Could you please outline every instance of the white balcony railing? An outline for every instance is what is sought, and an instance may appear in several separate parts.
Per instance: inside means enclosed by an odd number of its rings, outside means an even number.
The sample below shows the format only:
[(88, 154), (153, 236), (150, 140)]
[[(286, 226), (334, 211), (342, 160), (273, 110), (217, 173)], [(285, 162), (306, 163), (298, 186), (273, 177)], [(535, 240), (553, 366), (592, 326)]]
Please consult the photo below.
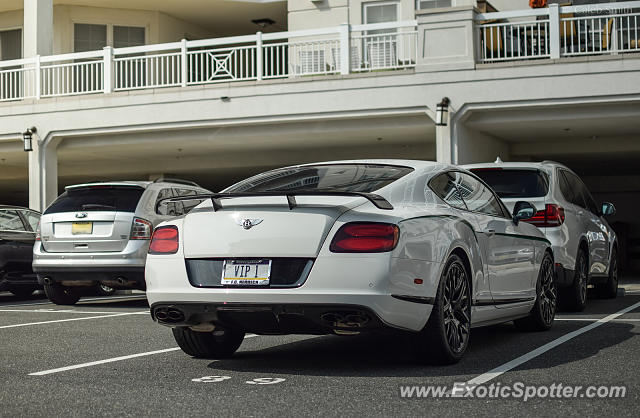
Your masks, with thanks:
[(479, 61), (485, 63), (515, 60), (537, 59), (592, 55), (615, 54), (626, 52), (640, 52), (640, 1), (628, 1), (624, 2), (562, 7), (551, 5), (547, 8), (478, 14), (475, 19), (479, 38)]
[[(189, 41), (115, 49), (107, 46), (104, 50), (6, 61), (0, 61), (0, 101), (85, 94), (216, 83), (318, 75), (345, 74), (352, 72), (401, 69), (414, 67), (417, 55), (417, 33), (415, 21), (351, 26), (347, 25), (325, 29), (250, 35), (234, 37)], [(343, 67), (342, 62), (351, 62)]]

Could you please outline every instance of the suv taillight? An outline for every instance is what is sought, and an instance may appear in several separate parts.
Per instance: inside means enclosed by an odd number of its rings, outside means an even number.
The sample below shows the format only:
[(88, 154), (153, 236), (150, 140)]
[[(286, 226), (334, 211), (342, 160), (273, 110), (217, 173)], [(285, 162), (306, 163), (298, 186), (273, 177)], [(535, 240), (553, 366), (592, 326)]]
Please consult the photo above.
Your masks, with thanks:
[(366, 253), (385, 252), (393, 250), (397, 245), (399, 237), (399, 229), (397, 225), (382, 223), (373, 223), (356, 222), (343, 225), (338, 231), (331, 242), (330, 251), (336, 253)]
[(148, 221), (140, 218), (134, 218), (133, 221), (130, 237), (130, 239), (135, 240), (146, 240), (150, 239), (152, 234), (153, 228), (152, 224)]
[(156, 229), (153, 234), (149, 249), (149, 254), (172, 254), (176, 253), (179, 247), (179, 239), (178, 228), (175, 226), (164, 226)]
[(544, 210), (537, 211), (533, 217), (524, 221), (538, 227), (556, 227), (561, 225), (564, 223), (565, 217), (564, 209), (554, 204), (547, 204)]
[(41, 227), (40, 222), (38, 222), (35, 233), (35, 240), (37, 241), (41, 241)]

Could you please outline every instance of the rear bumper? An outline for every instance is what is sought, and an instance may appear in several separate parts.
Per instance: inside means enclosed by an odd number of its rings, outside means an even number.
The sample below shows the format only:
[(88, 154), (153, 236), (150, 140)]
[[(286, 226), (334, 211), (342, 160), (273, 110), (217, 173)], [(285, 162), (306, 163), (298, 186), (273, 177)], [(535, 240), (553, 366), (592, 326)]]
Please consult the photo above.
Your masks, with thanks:
[[(184, 259), (180, 254), (168, 256), (150, 255), (145, 270), (147, 289), (147, 299), (152, 306), (198, 306), (198, 310), (212, 309), (217, 312), (221, 306), (256, 307), (266, 308), (270, 311), (256, 316), (258, 321), (279, 321), (283, 307), (295, 306), (302, 310), (302, 314), (285, 315), (287, 321), (294, 317), (309, 325), (306, 332), (322, 329), (325, 333), (329, 325), (319, 317), (328, 312), (326, 307), (347, 307), (352, 310), (366, 312), (370, 318), (368, 324), (376, 324), (409, 331), (420, 331), (426, 324), (433, 306), (423, 302), (435, 296), (441, 265), (417, 260), (392, 259), (389, 254), (363, 256), (341, 255), (319, 256), (315, 261), (307, 279), (299, 287), (239, 288), (222, 287), (212, 288), (196, 287), (190, 283)], [(391, 295), (416, 296), (420, 302), (395, 297)], [(413, 277), (425, 277), (424, 285), (413, 284)], [(206, 323), (211, 317), (202, 318), (194, 314), (193, 319)]]
[(115, 288), (132, 288), (145, 290), (144, 267), (114, 267), (110, 266), (104, 267), (79, 267), (61, 266), (59, 267), (48, 267), (40, 269), (33, 268), (37, 273), (37, 283), (42, 285), (47, 281), (54, 284), (61, 284), (65, 286), (89, 286), (101, 283), (108, 285)]
[(151, 306), (151, 314), (153, 319), (160, 324), (173, 327), (186, 326), (192, 326), (204, 323), (212, 323), (218, 326), (260, 334), (325, 334), (330, 333), (370, 331), (386, 328), (384, 324), (372, 310), (364, 306), (335, 304), (230, 304), (190, 303), (170, 304), (158, 303)]
[(25, 273), (23, 274), (7, 274), (0, 279), (0, 290), (5, 290), (9, 289), (13, 287), (22, 286), (29, 286), (38, 287), (39, 285), (37, 275), (33, 273)]
[(119, 269), (125, 270), (130, 269), (144, 269), (149, 244), (149, 240), (130, 240), (123, 251), (117, 252), (91, 253), (51, 253), (44, 251), (42, 244), (38, 240), (34, 246), (33, 271), (40, 273), (45, 273), (55, 271), (90, 271), (94, 269), (99, 270), (104, 270), (111, 269), (115, 271)]

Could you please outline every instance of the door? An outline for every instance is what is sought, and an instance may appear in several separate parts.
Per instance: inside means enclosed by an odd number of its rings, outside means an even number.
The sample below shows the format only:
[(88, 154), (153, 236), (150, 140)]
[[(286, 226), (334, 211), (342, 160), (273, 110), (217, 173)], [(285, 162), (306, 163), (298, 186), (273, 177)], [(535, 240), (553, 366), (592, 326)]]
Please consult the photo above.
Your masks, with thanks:
[(529, 301), (535, 294), (535, 277), (534, 273), (535, 253), (535, 241), (526, 236), (526, 228), (522, 225), (516, 225), (510, 215), (491, 190), (478, 179), (465, 173), (451, 173), (454, 177), (475, 226), (479, 244), (482, 252), (485, 266), (485, 273), (488, 277), (493, 301), (496, 305)]
[(0, 273), (1, 276), (7, 273), (18, 272), (22, 273), (31, 271), (32, 254), (35, 237), (35, 232), (31, 231), (29, 227), (23, 221), (17, 210), (3, 210), (0, 210), (0, 234), (2, 258), (4, 262), (4, 271)]
[[(575, 232), (576, 238), (580, 236), (586, 236), (589, 249), (589, 274), (606, 274), (609, 255), (609, 234), (608, 229), (599, 216), (599, 211), (596, 204), (588, 190), (580, 178), (572, 172), (565, 170), (561, 170), (561, 174), (564, 178), (565, 183), (562, 191), (565, 196), (571, 203), (570, 213), (576, 220), (575, 225), (577, 228), (571, 230)], [(576, 242), (576, 256), (577, 254), (577, 248), (578, 242)]]

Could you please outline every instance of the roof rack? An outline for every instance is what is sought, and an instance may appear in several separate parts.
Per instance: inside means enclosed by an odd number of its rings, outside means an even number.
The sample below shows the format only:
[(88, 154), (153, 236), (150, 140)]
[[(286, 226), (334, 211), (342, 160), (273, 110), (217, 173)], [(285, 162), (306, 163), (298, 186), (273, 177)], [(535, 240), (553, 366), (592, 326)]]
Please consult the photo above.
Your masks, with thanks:
[(158, 202), (159, 205), (166, 201), (171, 202), (190, 200), (198, 200), (211, 199), (214, 212), (222, 208), (220, 200), (225, 199), (243, 197), (283, 196), (287, 198), (289, 209), (292, 210), (298, 205), (294, 196), (347, 196), (364, 197), (378, 208), (385, 210), (392, 210), (393, 206), (383, 197), (374, 193), (354, 192), (309, 191), (300, 191), (296, 192), (269, 192), (225, 193), (202, 194), (169, 198), (163, 199)]
[(161, 177), (153, 181), (153, 183), (164, 182), (179, 184), (195, 186), (196, 187), (201, 187), (200, 185), (195, 182), (187, 180), (172, 178), (165, 178)]

